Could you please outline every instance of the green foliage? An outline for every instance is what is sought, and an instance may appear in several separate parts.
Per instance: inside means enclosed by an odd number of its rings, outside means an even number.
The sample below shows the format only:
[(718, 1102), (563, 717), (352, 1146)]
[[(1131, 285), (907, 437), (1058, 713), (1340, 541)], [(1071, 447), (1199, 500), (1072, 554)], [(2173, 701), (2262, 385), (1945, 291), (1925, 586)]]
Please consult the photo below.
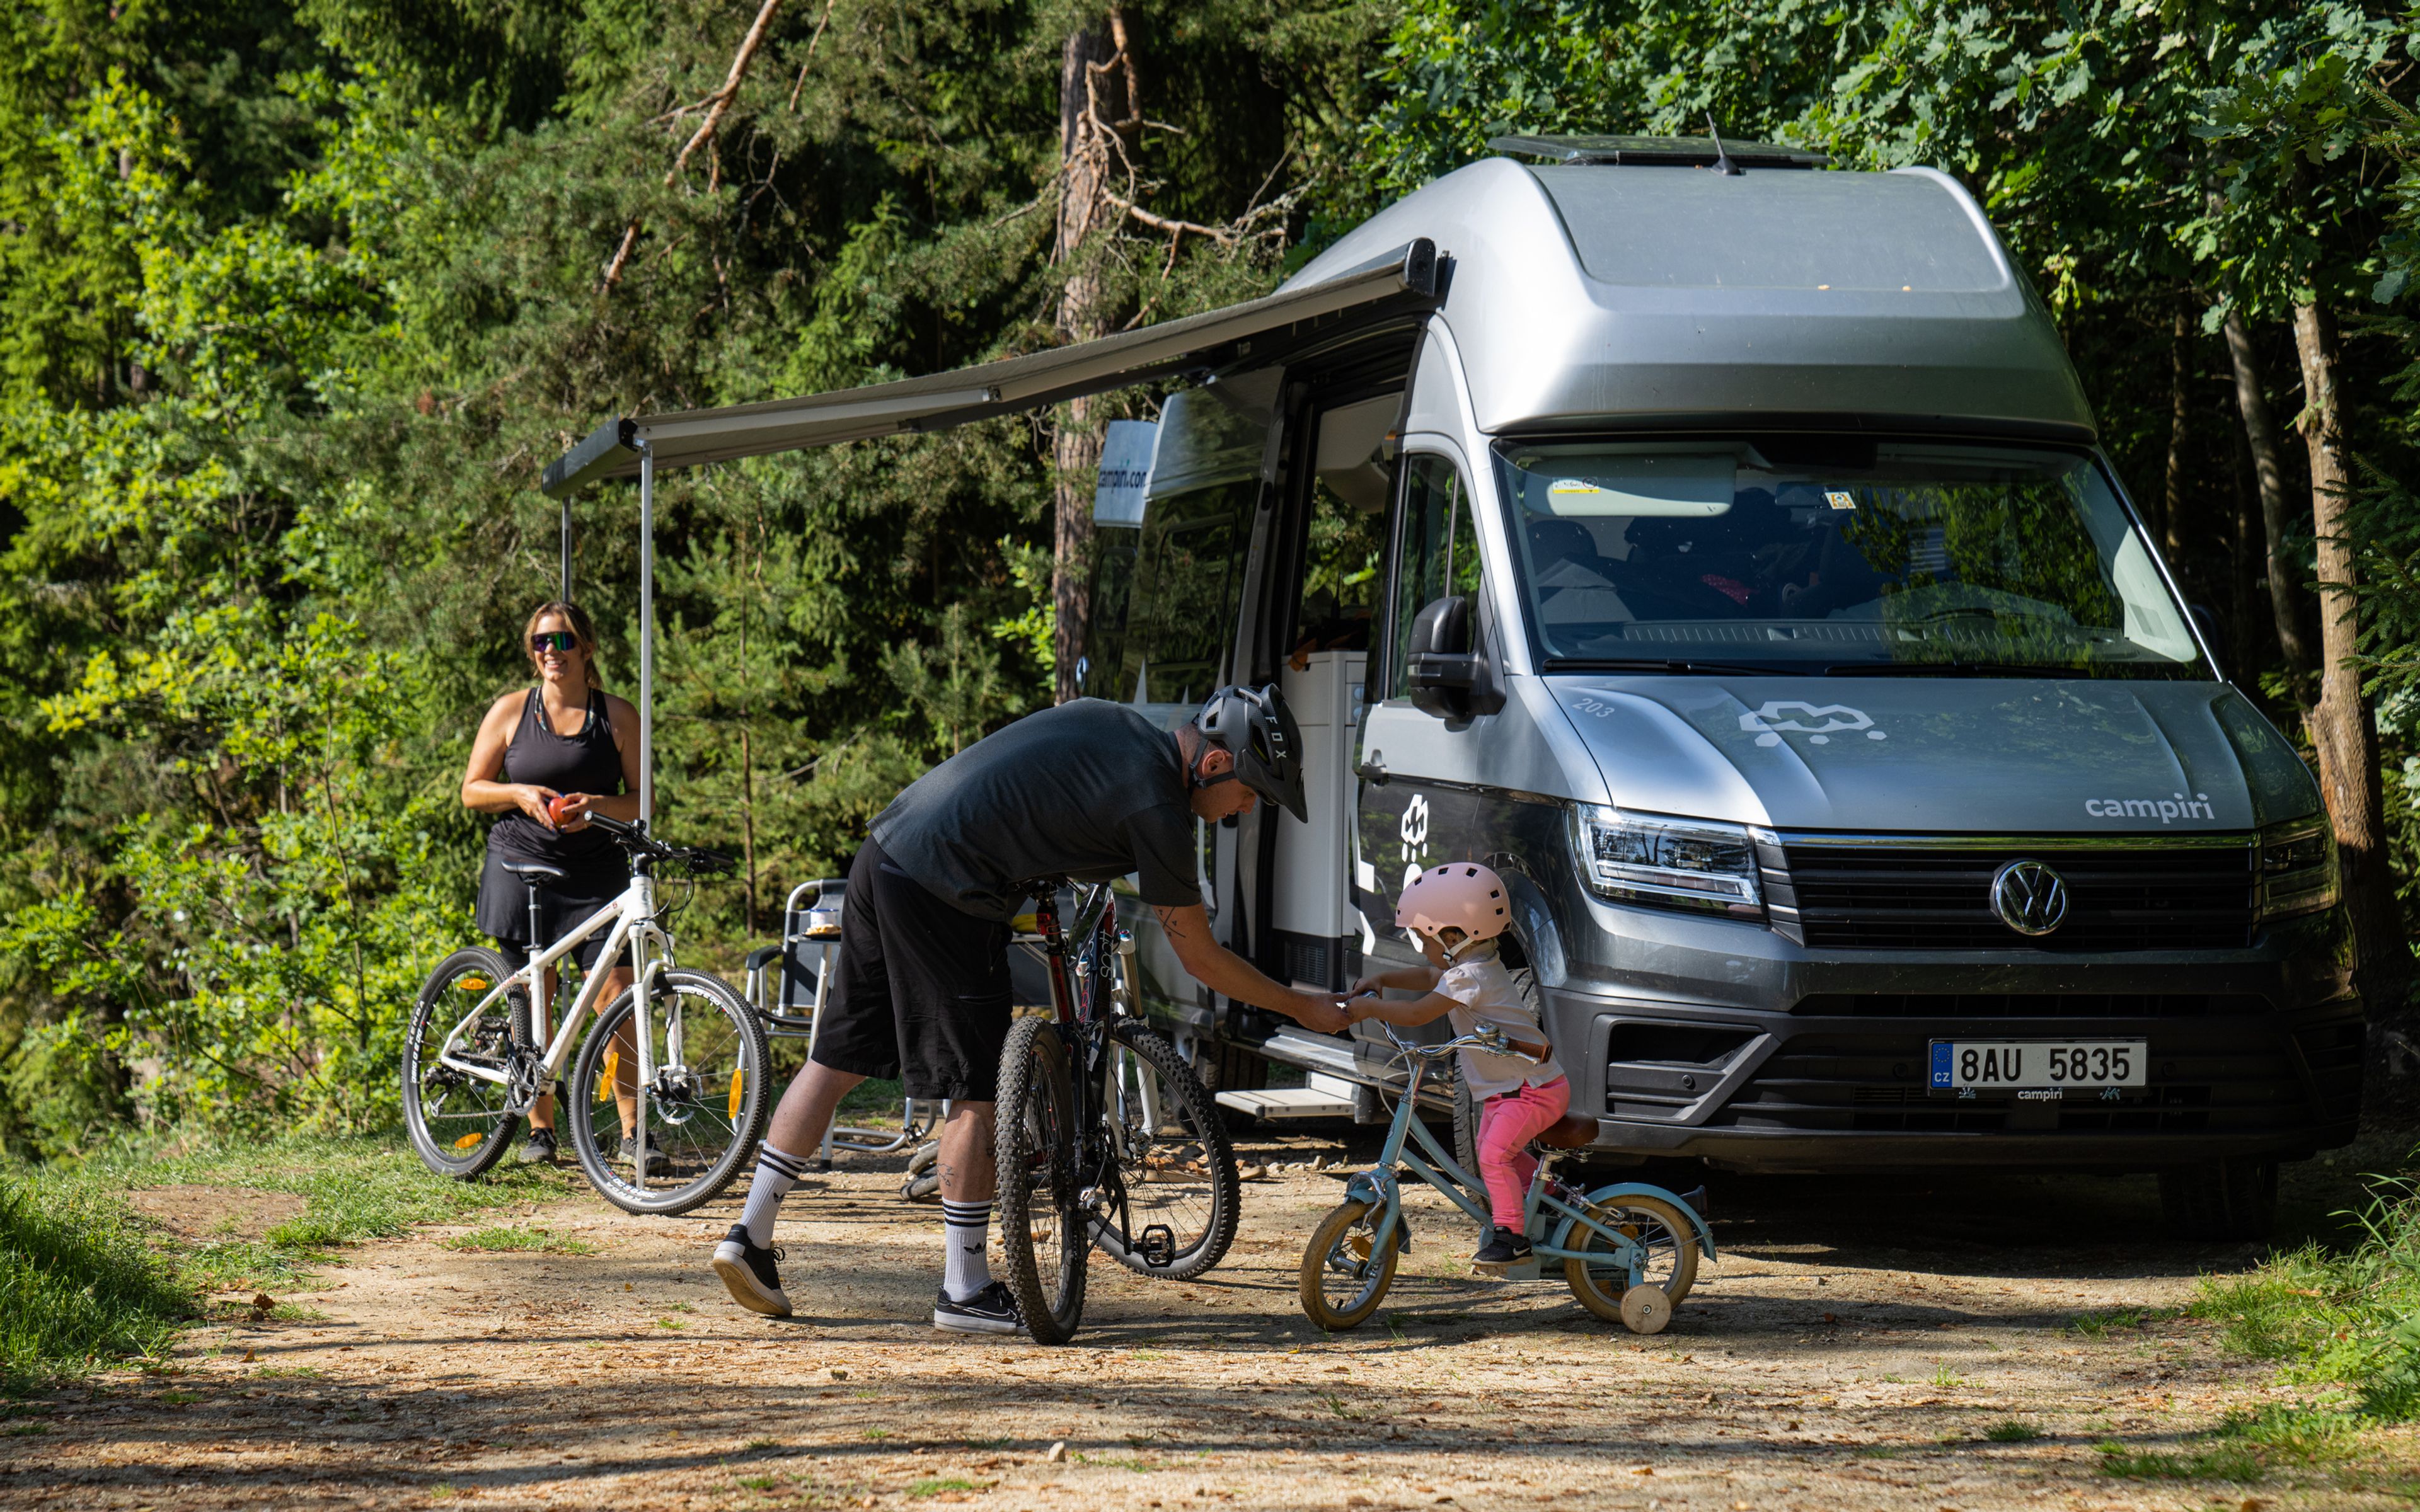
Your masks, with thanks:
[(57, 1376), (79, 1374), (98, 1362), (161, 1353), (194, 1310), (192, 1296), (178, 1286), (170, 1267), (153, 1255), (122, 1207), (98, 1193), (39, 1191), (22, 1177), (0, 1168), (0, 1394), (22, 1392)]
[[(418, 974), (468, 933), (482, 826), (455, 799), (477, 712), (528, 673), (512, 642), (531, 604), (553, 594), (557, 513), (532, 486), (542, 464), (607, 414), (731, 402), (924, 372), (1047, 345), (1065, 278), (1094, 276), (1111, 321), (1165, 318), (1265, 290), (1307, 194), (1353, 193), (1348, 158), (1376, 6), (1231, 0), (1136, 17), (1149, 118), (1125, 193), (1170, 217), (1279, 229), (1229, 241), (1118, 226), (1053, 265), (1061, 46), (1077, 12), (1002, 0), (843, 0), (783, 12), (708, 146), (666, 181), (757, 7), (736, 0), (594, 0), (568, 8), (210, 0), (177, 8), (29, 0), (6, 11), (0, 129), (0, 1147), (53, 1155), (97, 1149), (128, 1120), (371, 1128), (392, 1119), (395, 1041)], [(658, 494), (659, 827), (744, 855), (746, 873), (681, 918), (685, 956), (736, 966), (793, 882), (839, 870), (872, 815), (925, 766), (1047, 697), (1048, 435), (1024, 418), (664, 478)], [(636, 657), (634, 500), (610, 488), (578, 501), (577, 594), (598, 617), (610, 683), (629, 693)], [(610, 292), (600, 274), (627, 235), (634, 252)]]
[(2294, 1380), (2350, 1385), (2361, 1413), (2397, 1423), (2420, 1418), (2420, 1186), (2406, 1179), (2382, 1180), (2358, 1219), (2363, 1238), (2348, 1253), (2332, 1253), (2314, 1244), (2273, 1257), (2242, 1277), (2206, 1279), (2194, 1307), (2195, 1315), (2221, 1321), (2226, 1347), (2249, 1357), (2282, 1361)]

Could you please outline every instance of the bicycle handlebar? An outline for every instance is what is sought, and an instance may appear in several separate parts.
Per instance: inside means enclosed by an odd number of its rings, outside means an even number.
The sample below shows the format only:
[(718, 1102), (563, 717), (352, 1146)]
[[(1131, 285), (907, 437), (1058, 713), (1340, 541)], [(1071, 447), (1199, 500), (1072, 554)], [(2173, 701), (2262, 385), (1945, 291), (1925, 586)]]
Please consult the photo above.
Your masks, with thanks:
[(738, 862), (727, 854), (708, 848), (670, 845), (648, 835), (644, 823), (626, 822), (592, 812), (587, 821), (609, 833), (625, 850), (658, 860), (684, 866), (692, 871), (711, 875), (735, 871)]
[(1436, 1044), (1424, 1044), (1404, 1040), (1391, 1026), (1382, 1026), (1388, 1037), (1404, 1055), (1428, 1060), (1439, 1060), (1462, 1050), (1472, 1049), (1543, 1063), (1551, 1052), (1551, 1046), (1539, 1044), (1539, 1053), (1532, 1054), (1525, 1042), (1512, 1041), (1496, 1025), (1482, 1025), (1478, 1030)]

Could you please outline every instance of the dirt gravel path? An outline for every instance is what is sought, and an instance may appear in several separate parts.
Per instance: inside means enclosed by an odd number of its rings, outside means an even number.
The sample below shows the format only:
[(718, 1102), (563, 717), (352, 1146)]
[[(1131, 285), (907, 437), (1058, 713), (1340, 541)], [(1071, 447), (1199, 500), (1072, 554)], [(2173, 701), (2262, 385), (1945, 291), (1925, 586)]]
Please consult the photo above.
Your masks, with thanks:
[[(790, 1199), (780, 1237), (798, 1319), (768, 1321), (733, 1307), (705, 1262), (735, 1203), (678, 1220), (629, 1219), (583, 1196), (504, 1220), (589, 1253), (463, 1253), (442, 1228), (345, 1251), (294, 1303), (299, 1319), (212, 1327), (191, 1335), (171, 1374), (118, 1376), (51, 1401), (0, 1442), (0, 1504), (12, 1507), (899, 1507), (964, 1500), (1003, 1512), (1214, 1507), (1990, 1508), (2391, 1506), (2403, 1497), (2273, 1478), (2251, 1491), (2106, 1477), (2095, 1443), (2160, 1448), (2283, 1395), (2270, 1368), (2226, 1363), (2205, 1325), (2173, 1316), (2204, 1269), (2239, 1267), (2250, 1251), (2162, 1242), (2148, 1182), (1714, 1180), (1719, 1258), (1665, 1335), (1639, 1339), (1585, 1315), (1559, 1282), (1506, 1285), (1470, 1274), (1468, 1231), (1433, 1201), (1381, 1317), (1350, 1335), (1325, 1336), (1299, 1315), (1295, 1282), (1303, 1237), (1341, 1192), (1332, 1177), (1295, 1167), (1248, 1188), (1243, 1231), (1228, 1262), (1194, 1284), (1148, 1284), (1096, 1257), (1086, 1334), (1065, 1350), (940, 1336), (924, 1325), (941, 1263), (938, 1211), (901, 1203), (890, 1162), (813, 1179)], [(1308, 1138), (1264, 1144), (1262, 1158), (1302, 1163), (1336, 1145)], [(2107, 1324), (2092, 1317), (2133, 1309), (2164, 1316)], [(2040, 1434), (2015, 1443), (1988, 1437), (2008, 1423)]]

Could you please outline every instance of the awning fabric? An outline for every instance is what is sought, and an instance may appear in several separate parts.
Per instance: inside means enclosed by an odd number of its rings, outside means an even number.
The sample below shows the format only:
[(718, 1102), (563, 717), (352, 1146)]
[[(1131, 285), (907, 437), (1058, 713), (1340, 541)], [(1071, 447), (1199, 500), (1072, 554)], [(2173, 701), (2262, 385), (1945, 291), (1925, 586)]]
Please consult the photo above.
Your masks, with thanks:
[(659, 469), (677, 468), (913, 431), (932, 430), (1229, 363), (1326, 333), (1355, 314), (1380, 314), (1388, 304), (1423, 305), (1437, 296), (1438, 266), (1434, 243), (1423, 239), (1319, 284), (1112, 336), (940, 374), (804, 397), (607, 421), (544, 471), (541, 486), (551, 497), (563, 498), (594, 482), (637, 476), (643, 440)]

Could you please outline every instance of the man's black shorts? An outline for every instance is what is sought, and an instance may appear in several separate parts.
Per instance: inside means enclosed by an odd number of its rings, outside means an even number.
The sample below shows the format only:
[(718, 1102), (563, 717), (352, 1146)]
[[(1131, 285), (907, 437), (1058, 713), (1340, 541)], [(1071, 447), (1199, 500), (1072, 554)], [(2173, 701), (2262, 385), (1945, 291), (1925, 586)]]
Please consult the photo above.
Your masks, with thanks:
[(859, 851), (848, 875), (833, 985), (815, 1039), (813, 1059), (830, 1068), (872, 1077), (899, 1077), (908, 1097), (991, 1102), (996, 1096), (999, 1059), (1011, 1022), (1012, 992), (1006, 954), (1010, 927), (961, 912), (907, 875), (869, 839)]

